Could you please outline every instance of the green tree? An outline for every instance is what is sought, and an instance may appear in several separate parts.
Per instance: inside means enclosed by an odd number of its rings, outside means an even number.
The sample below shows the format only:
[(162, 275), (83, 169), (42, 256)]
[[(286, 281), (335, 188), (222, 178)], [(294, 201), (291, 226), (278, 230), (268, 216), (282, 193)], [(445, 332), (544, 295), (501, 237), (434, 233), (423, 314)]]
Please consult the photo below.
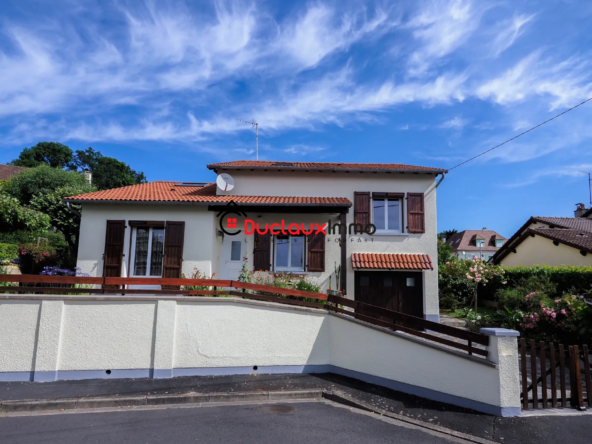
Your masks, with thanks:
[(30, 148), (24, 148), (17, 159), (10, 162), (11, 165), (30, 168), (34, 168), (40, 165), (48, 165), (54, 168), (69, 168), (73, 160), (73, 152), (68, 146), (55, 142), (40, 142)]
[(63, 170), (51, 167), (47, 165), (43, 165), (26, 170), (10, 179), (4, 192), (20, 201), (21, 205), (28, 205), (34, 196), (50, 193), (57, 189), (69, 186), (79, 189), (83, 189), (87, 184), (83, 175), (77, 172)]
[(96, 151), (91, 147), (84, 151), (80, 150), (76, 151), (75, 159), (73, 164), (81, 170), (89, 169), (92, 174), (92, 182), (99, 190), (103, 190), (115, 188), (142, 183), (146, 183), (146, 178), (142, 172), (137, 172), (131, 169), (129, 165), (114, 158), (103, 156), (100, 152)]
[(75, 211), (71, 211), (64, 202), (65, 197), (91, 192), (96, 190), (85, 182), (83, 185), (75, 186), (70, 185), (56, 189), (52, 191), (34, 196), (31, 200), (30, 207), (40, 212), (48, 215), (51, 221), (51, 226), (60, 231), (64, 236), (70, 250), (71, 256), (75, 256), (77, 250), (80, 221), (80, 213), (81, 207), (78, 205), (69, 205)]
[(438, 239), (442, 240), (443, 239), (449, 240), (454, 234), (458, 233), (459, 232), (455, 229), (450, 229), (452, 230), (445, 230), (439, 233), (438, 234)]
[(437, 241), (438, 247), (438, 265), (440, 266), (444, 265), (448, 262), (455, 259), (457, 259), (452, 256), (452, 250), (450, 245), (444, 243), (440, 240)]
[(19, 201), (15, 198), (4, 194), (0, 194), (0, 232), (8, 232), (18, 230), (25, 230), (35, 235), (43, 232), (50, 227), (50, 217), (43, 213), (20, 205)]

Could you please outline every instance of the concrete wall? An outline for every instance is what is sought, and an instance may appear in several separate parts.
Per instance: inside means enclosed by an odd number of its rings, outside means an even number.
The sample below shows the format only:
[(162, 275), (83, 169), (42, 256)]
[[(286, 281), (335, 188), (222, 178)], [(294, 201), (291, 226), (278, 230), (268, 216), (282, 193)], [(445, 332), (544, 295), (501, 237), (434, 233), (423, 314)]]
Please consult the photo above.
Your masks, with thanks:
[(534, 238), (529, 236), (516, 247), (516, 253), (511, 252), (501, 260), (501, 265), (505, 267), (516, 266), (529, 266), (540, 265), (559, 266), (563, 265), (582, 266), (592, 266), (592, 253), (585, 256), (580, 255), (580, 250), (560, 243), (556, 247), (551, 240), (537, 235)]
[(10, 296), (0, 301), (0, 380), (29, 381), (52, 381), (58, 379), (69, 379), (272, 373), (332, 372), (346, 375), (406, 392), (494, 414), (519, 415), (519, 389), (516, 338), (492, 338), (489, 361), (459, 353), (416, 339), (316, 309), (298, 308), (232, 298), (168, 298), (65, 296)]

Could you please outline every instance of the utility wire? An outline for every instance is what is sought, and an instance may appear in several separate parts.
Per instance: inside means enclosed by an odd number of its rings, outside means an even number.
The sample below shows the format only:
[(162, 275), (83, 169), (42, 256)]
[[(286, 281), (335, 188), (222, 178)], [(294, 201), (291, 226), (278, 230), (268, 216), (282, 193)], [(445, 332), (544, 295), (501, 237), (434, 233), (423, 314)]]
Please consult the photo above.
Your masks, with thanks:
[(459, 164), (449, 169), (450, 171), (467, 163), (495, 149), (520, 137), (538, 128), (551, 121), (588, 102), (592, 100), (592, 97), (574, 106), (551, 118), (507, 140), (502, 143), (487, 150)]

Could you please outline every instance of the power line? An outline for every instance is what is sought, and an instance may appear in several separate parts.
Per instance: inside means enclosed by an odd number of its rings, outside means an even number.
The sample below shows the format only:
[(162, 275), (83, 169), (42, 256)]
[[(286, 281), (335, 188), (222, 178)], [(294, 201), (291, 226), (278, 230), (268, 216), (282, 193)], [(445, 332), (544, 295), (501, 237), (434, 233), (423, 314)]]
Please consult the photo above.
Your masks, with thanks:
[(449, 169), (450, 171), (471, 161), (489, 152), (522, 136), (536, 129), (553, 120), (586, 103), (592, 100), (592, 97), (574, 106), (551, 118), (511, 138), (498, 145), (491, 148), (463, 162)]

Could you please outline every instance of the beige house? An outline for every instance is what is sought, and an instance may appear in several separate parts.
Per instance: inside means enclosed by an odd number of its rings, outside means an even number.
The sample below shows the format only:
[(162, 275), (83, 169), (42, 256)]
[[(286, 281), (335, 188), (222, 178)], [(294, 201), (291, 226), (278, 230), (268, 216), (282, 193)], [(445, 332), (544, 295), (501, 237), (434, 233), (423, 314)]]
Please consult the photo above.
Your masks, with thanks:
[(315, 280), (323, 290), (338, 288), (347, 297), (438, 321), (439, 317), (437, 257), (436, 177), (447, 172), (443, 169), (394, 164), (312, 163), (297, 162), (235, 161), (207, 166), (224, 179), (218, 187), (216, 183), (155, 182), (70, 197), (67, 201), (83, 205), (77, 266), (92, 276), (169, 277), (191, 276), (196, 268), (207, 276), (236, 280), (244, 263), (250, 269), (266, 273), (285, 272)]
[(582, 216), (573, 218), (563, 217), (532, 217), (517, 231), (493, 257), (493, 263), (505, 266), (529, 266), (540, 265), (559, 266), (563, 265), (582, 266), (592, 266), (592, 212), (588, 210), (587, 212), (581, 212)]

